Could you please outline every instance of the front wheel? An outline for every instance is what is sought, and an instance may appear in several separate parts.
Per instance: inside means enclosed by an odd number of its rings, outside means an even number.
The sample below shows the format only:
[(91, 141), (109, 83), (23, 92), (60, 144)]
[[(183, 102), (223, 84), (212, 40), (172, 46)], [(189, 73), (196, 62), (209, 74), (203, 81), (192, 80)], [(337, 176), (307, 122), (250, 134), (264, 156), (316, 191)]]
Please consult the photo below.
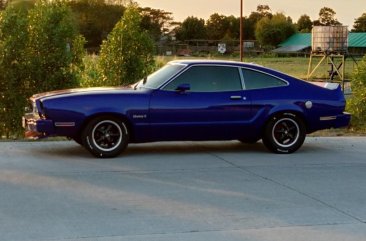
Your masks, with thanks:
[(127, 147), (129, 138), (128, 133), (126, 126), (123, 121), (113, 117), (105, 117), (101, 116), (103, 117), (98, 117), (90, 121), (85, 128), (82, 135), (83, 146), (90, 152), (95, 156), (101, 158), (106, 158), (118, 156), (123, 150)]
[(292, 153), (299, 149), (302, 145), (305, 139), (306, 135), (306, 130), (305, 126), (303, 122), (297, 115), (290, 113), (285, 113), (275, 116), (271, 119), (269, 121), (265, 127), (263, 134), (263, 142), (266, 147), (271, 151), (275, 153)]

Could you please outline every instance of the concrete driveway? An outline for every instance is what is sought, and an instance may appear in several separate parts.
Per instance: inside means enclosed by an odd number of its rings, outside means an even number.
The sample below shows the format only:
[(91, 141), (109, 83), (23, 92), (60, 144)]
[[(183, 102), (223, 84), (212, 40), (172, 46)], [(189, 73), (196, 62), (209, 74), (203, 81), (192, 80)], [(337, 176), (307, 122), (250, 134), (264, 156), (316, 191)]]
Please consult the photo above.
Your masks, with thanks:
[(32, 240), (37, 241), (93, 241), (188, 241), (242, 240), (255, 241), (321, 241), (366, 240), (366, 137), (341, 137), (323, 138), (309, 137), (299, 152), (289, 155), (279, 155), (268, 153), (262, 144), (247, 145), (236, 142), (183, 142), (131, 145), (123, 155), (114, 159), (95, 159), (74, 142), (0, 142), (0, 241)]

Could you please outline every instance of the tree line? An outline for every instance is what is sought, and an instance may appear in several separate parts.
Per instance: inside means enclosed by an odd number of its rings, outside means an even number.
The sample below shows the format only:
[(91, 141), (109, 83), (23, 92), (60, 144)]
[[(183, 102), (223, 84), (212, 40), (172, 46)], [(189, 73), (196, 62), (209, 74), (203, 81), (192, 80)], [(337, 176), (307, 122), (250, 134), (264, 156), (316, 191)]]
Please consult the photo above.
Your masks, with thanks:
[[(243, 17), (243, 28), (244, 40), (257, 40), (261, 45), (266, 46), (274, 47), (294, 33), (299, 32), (305, 33), (310, 32), (314, 26), (320, 26), (343, 25), (336, 19), (336, 12), (332, 9), (328, 7), (324, 7), (320, 9), (318, 19), (312, 20), (308, 15), (304, 14), (295, 22), (283, 13), (272, 13), (271, 8), (267, 5), (258, 5), (256, 11), (254, 11), (248, 16)], [(238, 40), (240, 33), (240, 18), (233, 16), (226, 16), (215, 13), (210, 16), (207, 20), (191, 16), (186, 18), (182, 23), (173, 23), (176, 25), (174, 29), (177, 39), (183, 41), (195, 39), (220, 40), (227, 39)], [(352, 31), (355, 32), (366, 32), (366, 12), (361, 17), (356, 18)]]
[[(107, 37), (114, 27), (124, 14), (126, 8), (124, 3), (129, 1), (97, 0), (64, 0), (63, 3), (71, 9), (75, 25), (78, 31), (86, 39), (85, 47), (91, 52), (98, 52), (102, 43)], [(163, 10), (146, 7), (137, 7), (138, 10), (142, 17), (141, 26), (144, 30), (146, 30), (155, 41), (159, 41), (162, 35), (167, 34), (172, 20), (172, 14)], [(14, 6), (29, 9), (33, 7), (37, 0), (0, 0), (0, 10), (4, 10), (8, 6)]]
[[(168, 40), (174, 38), (179, 41), (196, 40), (239, 40), (240, 32), (240, 18), (233, 16), (227, 16), (216, 13), (212, 14), (207, 20), (189, 15), (183, 22), (177, 22), (173, 20), (172, 13), (159, 9), (155, 9), (146, 7), (138, 7), (139, 11), (142, 17), (141, 27), (148, 32), (156, 43), (162, 39)], [(310, 32), (313, 26), (324, 25), (342, 25), (336, 18), (336, 12), (327, 6), (320, 9), (318, 19), (312, 20), (308, 15), (304, 14), (295, 22), (283, 13), (273, 13), (269, 5), (258, 5), (256, 11), (251, 12), (250, 15), (243, 18), (243, 28), (244, 40), (257, 40), (260, 45), (272, 48), (276, 46), (295, 32)], [(103, 41), (123, 15), (125, 10), (124, 1), (102, 0), (69, 0), (64, 2), (71, 8), (78, 31), (86, 40), (85, 47), (91, 52), (98, 52)], [(366, 32), (366, 13), (363, 13), (360, 17), (356, 18), (352, 31), (357, 32)], [(7, 5), (14, 4), (19, 4), (27, 6), (31, 5), (37, 0), (0, 0), (0, 9), (4, 9)]]

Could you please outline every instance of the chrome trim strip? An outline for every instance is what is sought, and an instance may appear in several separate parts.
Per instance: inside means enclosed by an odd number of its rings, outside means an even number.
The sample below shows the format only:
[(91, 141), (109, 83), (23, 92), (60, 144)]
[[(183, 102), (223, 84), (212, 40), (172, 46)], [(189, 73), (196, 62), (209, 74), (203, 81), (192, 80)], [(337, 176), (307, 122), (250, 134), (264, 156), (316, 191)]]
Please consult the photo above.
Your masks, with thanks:
[(320, 121), (326, 121), (335, 120), (338, 118), (335, 116), (326, 116), (324, 117), (320, 117)]
[(240, 77), (243, 90), (246, 90), (245, 81), (244, 80), (244, 76), (241, 68), (239, 66), (238, 69)]
[(55, 127), (73, 127), (75, 126), (75, 122), (55, 122)]

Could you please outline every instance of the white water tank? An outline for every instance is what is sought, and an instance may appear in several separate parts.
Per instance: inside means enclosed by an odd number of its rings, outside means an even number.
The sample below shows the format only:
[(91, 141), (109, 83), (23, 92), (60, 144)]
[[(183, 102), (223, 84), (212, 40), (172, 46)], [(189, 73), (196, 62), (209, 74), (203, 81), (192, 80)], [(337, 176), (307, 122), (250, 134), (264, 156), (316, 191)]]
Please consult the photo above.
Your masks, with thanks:
[(347, 52), (348, 46), (348, 26), (314, 26), (312, 30), (312, 51), (316, 53), (343, 53)]

